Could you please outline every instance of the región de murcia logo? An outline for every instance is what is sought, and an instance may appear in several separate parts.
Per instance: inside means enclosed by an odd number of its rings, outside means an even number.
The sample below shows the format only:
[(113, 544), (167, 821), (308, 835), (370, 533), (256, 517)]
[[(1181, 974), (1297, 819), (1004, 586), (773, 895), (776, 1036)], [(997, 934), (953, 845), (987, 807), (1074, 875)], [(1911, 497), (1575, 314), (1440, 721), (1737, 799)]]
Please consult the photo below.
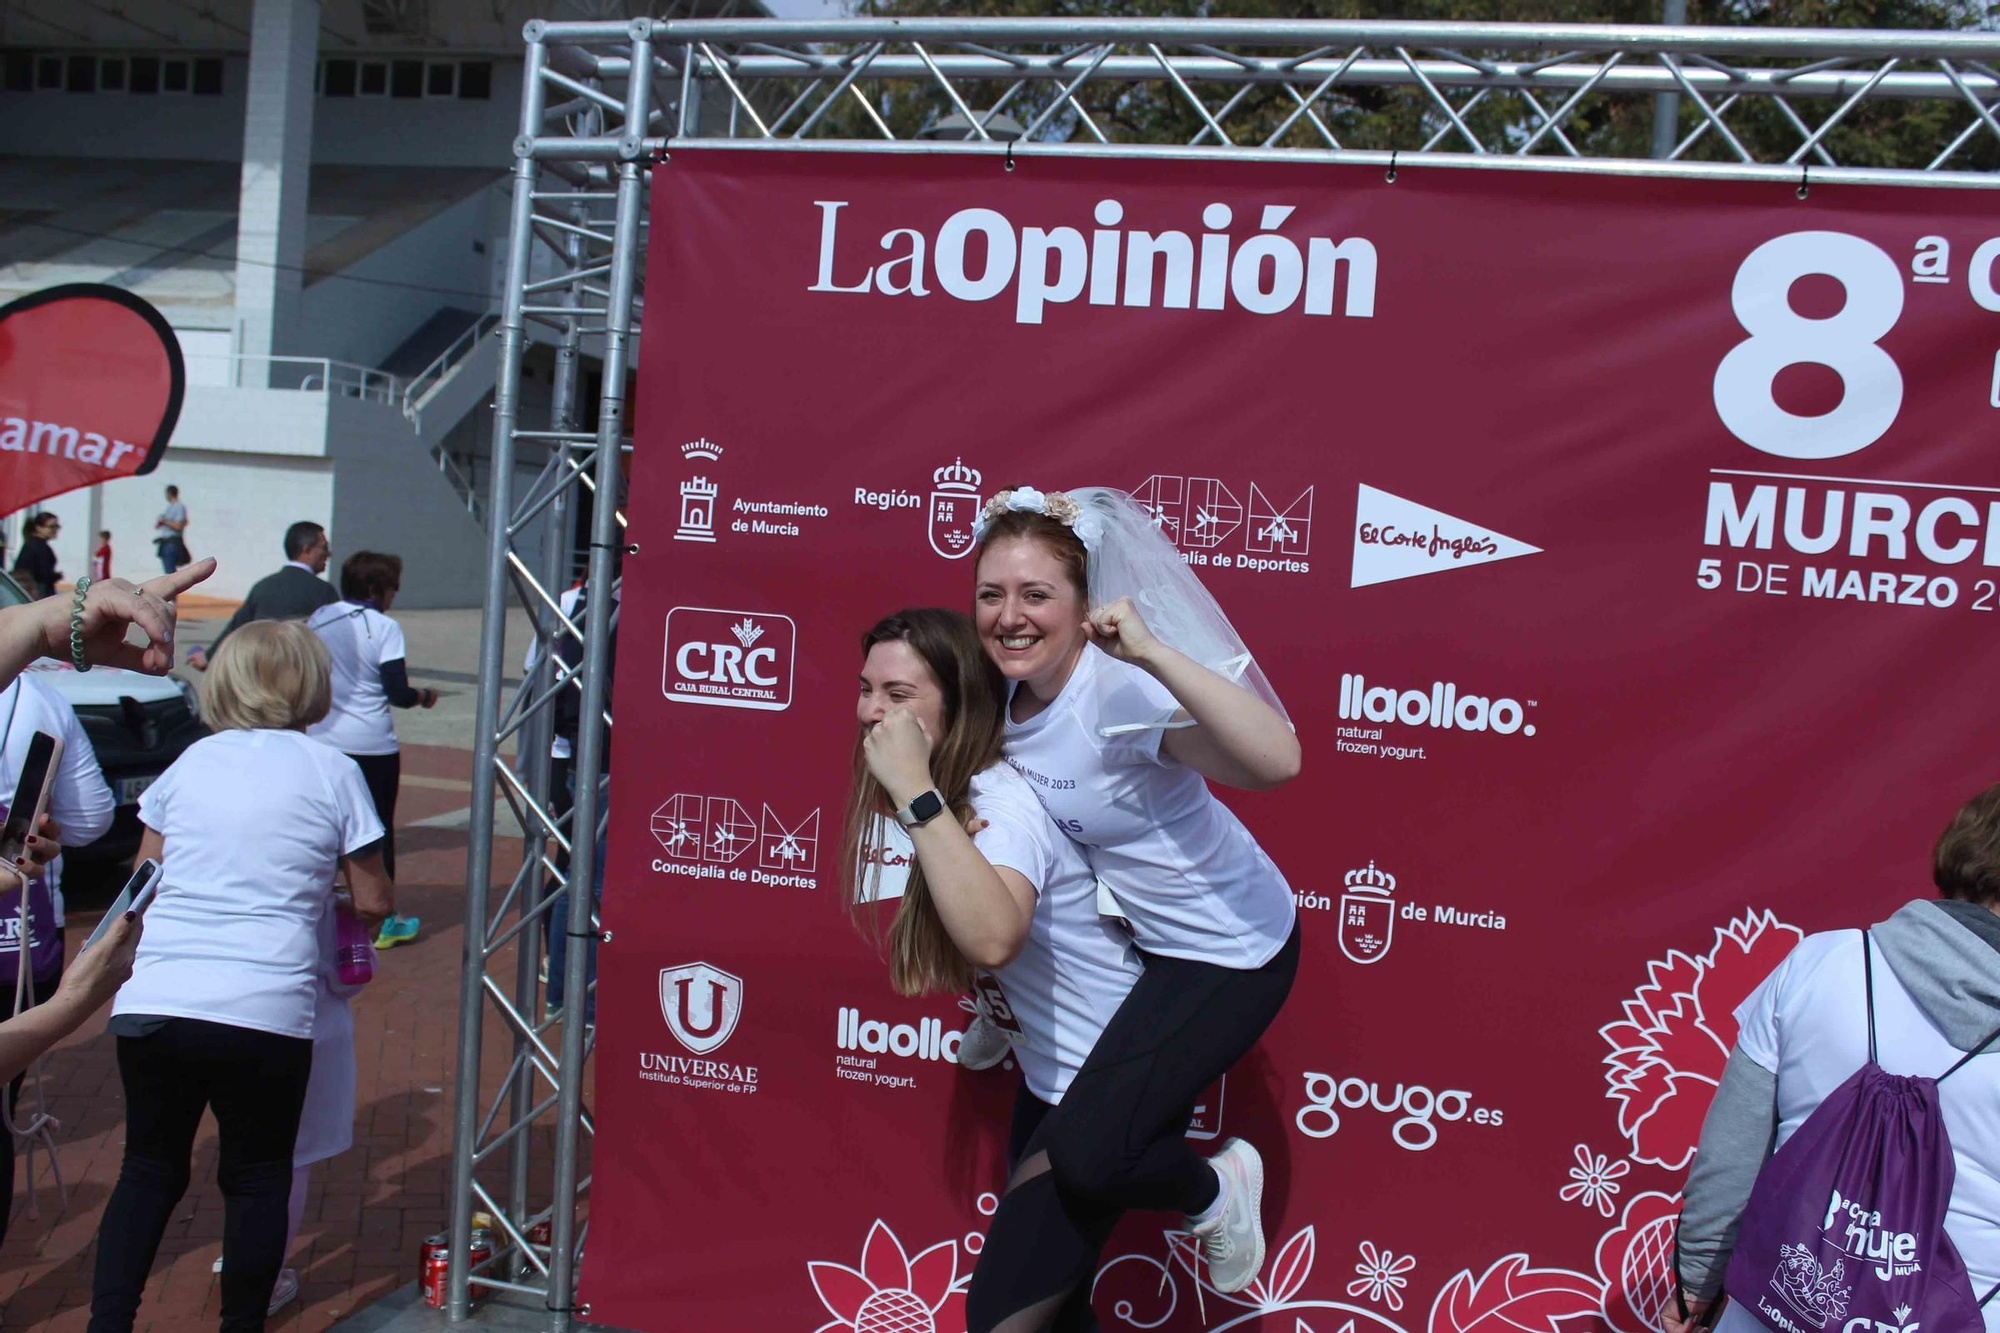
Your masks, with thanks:
[(1342, 952), (1351, 960), (1363, 964), (1374, 963), (1385, 957), (1392, 942), (1395, 911), (1393, 896), (1396, 885), (1395, 875), (1378, 869), (1372, 859), (1365, 868), (1350, 870), (1344, 877), (1346, 889), (1341, 898), (1338, 937)]
[(933, 474), (934, 485), (928, 500), (928, 536), (932, 550), (949, 559), (958, 559), (969, 553), (973, 546), (972, 525), (979, 512), (981, 504), (980, 490), (982, 475), (956, 458), (951, 465), (937, 469)]

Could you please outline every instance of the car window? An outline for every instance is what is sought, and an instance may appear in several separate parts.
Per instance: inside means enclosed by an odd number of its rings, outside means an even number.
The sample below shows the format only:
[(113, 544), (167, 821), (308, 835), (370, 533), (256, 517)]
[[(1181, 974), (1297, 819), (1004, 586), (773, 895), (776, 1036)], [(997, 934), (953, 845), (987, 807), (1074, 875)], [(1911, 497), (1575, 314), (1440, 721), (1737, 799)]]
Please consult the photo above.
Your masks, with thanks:
[(8, 606), (24, 604), (31, 600), (22, 588), (6, 573), (0, 571), (0, 606)]

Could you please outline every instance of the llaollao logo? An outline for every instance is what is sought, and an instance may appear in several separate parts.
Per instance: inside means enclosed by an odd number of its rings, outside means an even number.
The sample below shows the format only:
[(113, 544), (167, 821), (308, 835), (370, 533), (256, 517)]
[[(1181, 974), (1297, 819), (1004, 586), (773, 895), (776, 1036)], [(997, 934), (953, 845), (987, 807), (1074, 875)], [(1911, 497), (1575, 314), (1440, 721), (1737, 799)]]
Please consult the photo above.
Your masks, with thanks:
[(1427, 687), (1400, 689), (1371, 682), (1359, 672), (1342, 674), (1338, 714), (1344, 720), (1533, 737), (1536, 733), (1535, 723), (1526, 721), (1526, 709), (1536, 705), (1511, 698), (1473, 694), (1454, 682), (1434, 681)]

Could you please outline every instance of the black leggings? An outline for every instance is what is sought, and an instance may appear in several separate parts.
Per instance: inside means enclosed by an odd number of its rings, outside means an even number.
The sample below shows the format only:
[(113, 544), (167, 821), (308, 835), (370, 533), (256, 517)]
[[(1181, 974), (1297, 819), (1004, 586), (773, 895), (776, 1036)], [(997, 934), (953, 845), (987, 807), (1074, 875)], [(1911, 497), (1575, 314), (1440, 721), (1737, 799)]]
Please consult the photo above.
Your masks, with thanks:
[(1102, 1034), (1059, 1105), (1040, 1113), (1017, 1105), (1015, 1125), (1038, 1119), (1024, 1139), (974, 1273), (967, 1301), (969, 1333), (1026, 1333), (1030, 1330), (1090, 1328), (1088, 1300), (1098, 1256), (1123, 1211), (1132, 1208), (1198, 1213), (1213, 1203), (1218, 1186), (1214, 1171), (1185, 1139), (1196, 1098), (1253, 1047), (1282, 1007), (1296, 975), (1301, 937), (1296, 926), (1285, 946), (1260, 969), (1242, 970), (1142, 953), (1145, 971)]
[(89, 1333), (130, 1333), (168, 1219), (190, 1183), (192, 1149), (205, 1107), (213, 1110), (219, 1131), (218, 1180), (225, 1200), (220, 1326), (224, 1333), (260, 1333), (285, 1253), (293, 1153), (311, 1067), (312, 1041), (206, 1021), (173, 1018), (144, 1037), (118, 1037), (117, 1054), (127, 1112), (125, 1152), (118, 1182), (106, 1206), (99, 1232)]
[(384, 831), (382, 850), (385, 871), (392, 884), (395, 878), (394, 814), (400, 785), (400, 752), (393, 752), (385, 755), (350, 755), (360, 767)]

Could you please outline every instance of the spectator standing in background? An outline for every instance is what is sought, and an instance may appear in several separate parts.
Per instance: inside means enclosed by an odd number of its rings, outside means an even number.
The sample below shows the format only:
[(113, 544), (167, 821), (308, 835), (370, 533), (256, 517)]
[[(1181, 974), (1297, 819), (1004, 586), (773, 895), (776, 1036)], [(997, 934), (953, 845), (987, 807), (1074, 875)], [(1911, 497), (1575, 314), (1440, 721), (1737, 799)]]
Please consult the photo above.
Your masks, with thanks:
[(110, 530), (103, 530), (99, 532), (99, 543), (93, 554), (91, 577), (95, 580), (103, 580), (111, 577), (111, 561), (112, 557), (111, 534)]
[(165, 488), (166, 505), (157, 520), (154, 540), (164, 571), (170, 574), (188, 562), (190, 558), (184, 535), (188, 522), (188, 513), (176, 486), (170, 485)]
[[(391, 708), (434, 707), (438, 691), (414, 688), (408, 682), (405, 639), (399, 625), (386, 614), (399, 591), (403, 563), (397, 555), (359, 550), (344, 561), (340, 577), (342, 599), (316, 610), (306, 622), (326, 645), (332, 661), (332, 693), (330, 713), (308, 731), (312, 737), (348, 755), (360, 767), (384, 830), (383, 860), (387, 876), (394, 882), (394, 815), (400, 782), (400, 751)], [(417, 917), (392, 915), (381, 927), (375, 946), (385, 949), (414, 938), (421, 923)]]
[(44, 511), (31, 517), (26, 524), (27, 536), (13, 568), (13, 575), (31, 597), (38, 600), (54, 596), (57, 582), (62, 578), (50, 541), (60, 530), (60, 522), (54, 513)]
[(216, 733), (193, 744), (141, 798), (142, 858), (160, 859), (164, 869), (134, 973), (119, 993), (111, 1022), (126, 1107), (125, 1157), (98, 1235), (90, 1325), (94, 1333), (130, 1333), (164, 1231), (190, 1181), (193, 1144), (205, 1108), (214, 1112), (220, 1139), (218, 1177), (225, 1202), (220, 1322), (223, 1330), (262, 1330), (282, 1264), (294, 1152), (311, 1071), (322, 918), (344, 871), (361, 919), (379, 923), (394, 907), (379, 850), (382, 834), (365, 783), (353, 761), (302, 734), (329, 710), (331, 666), (324, 644), (302, 624), (251, 625), (224, 648), (202, 685), (202, 717)]
[(198, 669), (206, 669), (208, 661), (233, 632), (253, 621), (304, 619), (315, 611), (338, 600), (336, 590), (321, 577), (330, 559), (330, 543), (322, 525), (302, 520), (291, 525), (284, 535), (285, 566), (253, 585), (243, 603), (209, 646), (189, 650), (188, 661)]

